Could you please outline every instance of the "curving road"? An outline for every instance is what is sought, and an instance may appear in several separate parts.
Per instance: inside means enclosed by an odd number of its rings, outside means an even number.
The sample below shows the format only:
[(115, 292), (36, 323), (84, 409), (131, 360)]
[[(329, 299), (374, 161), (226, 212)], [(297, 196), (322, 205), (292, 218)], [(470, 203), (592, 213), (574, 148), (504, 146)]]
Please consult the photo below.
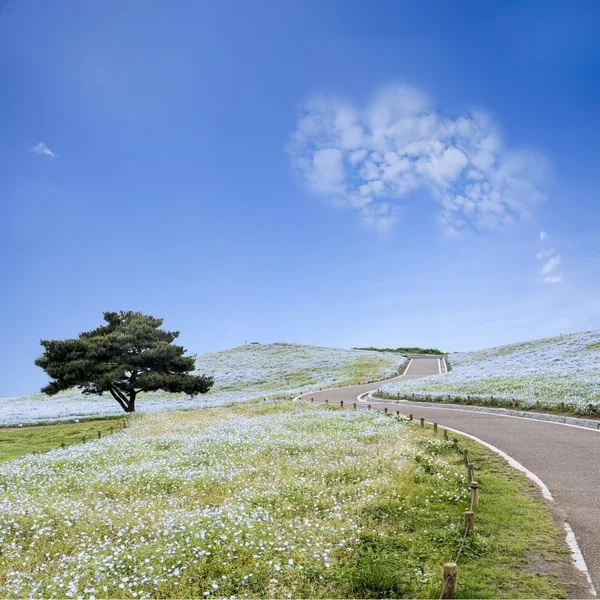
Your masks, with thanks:
[[(600, 431), (547, 422), (479, 412), (445, 409), (431, 405), (413, 406), (394, 404), (394, 409), (405, 415), (413, 413), (416, 418), (423, 417), (427, 420), (474, 436), (496, 447), (515, 459), (539, 477), (546, 485), (554, 498), (556, 506), (573, 529), (589, 571), (594, 586), (600, 590)], [(377, 383), (308, 393), (301, 396), (306, 399), (313, 397), (315, 402), (344, 403), (351, 406), (360, 394), (376, 389)], [(389, 381), (400, 381), (440, 373), (439, 361), (434, 358), (414, 358), (404, 375)], [(381, 410), (386, 406), (390, 407), (390, 401), (370, 401), (372, 408)], [(358, 406), (366, 407), (364, 403)]]

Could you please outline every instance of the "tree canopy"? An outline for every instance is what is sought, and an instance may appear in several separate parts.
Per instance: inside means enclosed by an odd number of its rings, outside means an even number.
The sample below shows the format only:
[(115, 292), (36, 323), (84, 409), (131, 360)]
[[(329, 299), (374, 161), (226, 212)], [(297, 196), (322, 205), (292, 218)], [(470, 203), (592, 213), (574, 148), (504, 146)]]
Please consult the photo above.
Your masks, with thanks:
[(88, 332), (80, 333), (77, 339), (41, 341), (45, 353), (35, 361), (53, 380), (40, 391), (49, 395), (54, 395), (64, 390), (76, 387), (82, 390), (84, 394), (102, 394), (108, 391), (126, 412), (134, 412), (136, 396), (140, 392), (163, 390), (167, 392), (183, 392), (193, 396), (208, 391), (214, 382), (212, 377), (189, 374), (195, 369), (194, 356), (184, 356), (186, 349), (172, 343), (180, 334), (160, 329), (163, 320), (137, 312), (104, 312), (106, 324)]

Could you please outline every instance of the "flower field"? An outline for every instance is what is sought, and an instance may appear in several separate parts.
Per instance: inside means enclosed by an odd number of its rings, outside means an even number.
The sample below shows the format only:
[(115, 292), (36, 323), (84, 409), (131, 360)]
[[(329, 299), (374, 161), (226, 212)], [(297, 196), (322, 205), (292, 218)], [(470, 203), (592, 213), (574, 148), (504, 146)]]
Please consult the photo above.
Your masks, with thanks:
[[(266, 402), (227, 408), (138, 416), (127, 430), (96, 442), (24, 458), (0, 466), (0, 597), (163, 597), (328, 596), (332, 590), (352, 594), (340, 582), (341, 574), (355, 563), (365, 526), (365, 509), (399, 496), (406, 483), (405, 469), (414, 450), (406, 421), (373, 412), (345, 412), (286, 402)], [(456, 504), (469, 496), (464, 473), (457, 473), (455, 467), (429, 460), (436, 467), (437, 495)], [(409, 577), (417, 586), (427, 581), (427, 573), (410, 571)]]
[(449, 373), (417, 380), (384, 384), (379, 388), (384, 394), (421, 397), (430, 395), (441, 399), (449, 397), (455, 401), (474, 401), (497, 405), (512, 405), (513, 399), (521, 409), (540, 408), (544, 410), (558, 410), (564, 403), (564, 409), (579, 414), (600, 414), (600, 330), (497, 347), (480, 351), (450, 354), (449, 359), (452, 369)]
[[(199, 355), (196, 360), (197, 373), (215, 376), (215, 384), (209, 393), (192, 398), (182, 395), (170, 395), (158, 392), (142, 394), (136, 409), (140, 412), (151, 412), (163, 410), (212, 406), (244, 401), (265, 396), (276, 396), (302, 392), (318, 387), (326, 387), (359, 381), (373, 380), (392, 375), (405, 362), (403, 357), (383, 352), (349, 350), (294, 344), (276, 343), (272, 344), (249, 344), (225, 351)], [(0, 398), (0, 425), (14, 425), (44, 421), (52, 421), (119, 414), (123, 412), (111, 396), (83, 396), (77, 392), (67, 392), (50, 398), (40, 393), (16, 398)]]

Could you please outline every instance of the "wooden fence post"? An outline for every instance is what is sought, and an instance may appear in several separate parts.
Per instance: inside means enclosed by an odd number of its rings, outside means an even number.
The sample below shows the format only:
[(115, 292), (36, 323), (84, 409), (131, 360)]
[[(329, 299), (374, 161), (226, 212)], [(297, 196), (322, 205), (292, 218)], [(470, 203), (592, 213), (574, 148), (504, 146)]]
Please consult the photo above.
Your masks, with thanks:
[(472, 537), (474, 537), (474, 512), (471, 510), (466, 510), (465, 513), (465, 524), (468, 525), (468, 534)]
[(444, 438), (447, 442), (449, 438), (448, 434), (448, 430), (446, 429), (444, 429)]
[(101, 431), (99, 429), (98, 431), (98, 439), (101, 439), (102, 435)]
[(371, 404), (368, 404), (368, 409), (371, 410)]
[(425, 422), (424, 418), (420, 418), (420, 424), (422, 428), (424, 428)]
[(66, 446), (66, 445), (63, 441), (61, 444), (61, 449), (63, 449), (64, 450)]
[(469, 462), (467, 465), (468, 471), (469, 480), (472, 481), (474, 480), (474, 467), (473, 463)]
[(456, 563), (450, 562), (452, 563), (444, 563), (444, 591), (442, 597), (446, 599), (451, 599), (455, 598), (456, 593), (457, 575), (457, 567)]
[(357, 407), (357, 405), (355, 401), (353, 404), (353, 408), (356, 409)]
[(409, 420), (412, 421), (413, 421), (413, 414), (409, 414)]
[(388, 414), (388, 409), (386, 406), (384, 409), (384, 413), (387, 414)]
[(436, 423), (434, 423), (433, 427), (434, 435), (437, 435), (438, 429), (438, 424)]
[(340, 402), (340, 405), (343, 409), (344, 405), (344, 401), (342, 399)]
[(83, 436), (82, 439), (82, 441), (85, 445), (86, 441), (86, 436)]
[(465, 466), (468, 466), (469, 462), (469, 451), (470, 450), (466, 449), (464, 451), (464, 456)]
[(479, 502), (479, 486), (478, 482), (474, 481), (472, 481), (470, 485), (471, 491), (472, 501), (471, 503), (473, 507), (477, 507)]

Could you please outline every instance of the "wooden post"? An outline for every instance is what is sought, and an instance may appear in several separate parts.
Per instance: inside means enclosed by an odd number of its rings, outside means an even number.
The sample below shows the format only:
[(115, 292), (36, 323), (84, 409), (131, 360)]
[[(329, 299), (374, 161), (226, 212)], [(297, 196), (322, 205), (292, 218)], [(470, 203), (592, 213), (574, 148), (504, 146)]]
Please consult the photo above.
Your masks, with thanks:
[(368, 404), (368, 409), (371, 410), (371, 404)]
[(464, 452), (464, 457), (465, 465), (468, 466), (469, 462), (469, 453), (468, 449), (465, 449)]
[(538, 401), (540, 400), (536, 401), (536, 408), (539, 409), (540, 407), (540, 401)]
[(98, 439), (101, 439), (102, 435), (101, 431), (99, 429), (98, 431)]
[(62, 442), (61, 445), (61, 449), (62, 449), (64, 450), (66, 446), (64, 442)]
[(314, 402), (314, 397), (311, 397), (311, 402)]
[(444, 591), (442, 595), (443, 599), (451, 599), (455, 598), (456, 594), (457, 574), (457, 567), (456, 563), (450, 562), (452, 563), (444, 563)]
[(384, 413), (387, 414), (388, 414), (388, 409), (386, 406), (384, 409)]
[(469, 480), (472, 481), (474, 480), (474, 467), (473, 463), (469, 462), (467, 465), (468, 471)]
[(563, 402), (561, 402), (561, 412), (564, 412), (565, 408), (565, 403)]
[(110, 431), (111, 435), (114, 433), (114, 429), (112, 425), (111, 424)]
[(344, 405), (344, 401), (342, 399), (340, 402), (340, 405), (343, 409)]
[(512, 399), (511, 404), (512, 408), (515, 408), (515, 401), (516, 400)]
[(468, 525), (468, 534), (472, 537), (474, 537), (474, 512), (470, 510), (466, 510), (465, 513), (465, 524)]
[(325, 403), (328, 404), (329, 402), (329, 401), (326, 397)]
[(471, 402), (470, 395), (468, 395), (467, 398), (467, 403), (470, 404)]
[(433, 427), (434, 435), (437, 435), (438, 429), (438, 424), (436, 423), (434, 423)]
[(413, 414), (409, 414), (409, 420), (412, 421), (413, 421)]
[(357, 407), (357, 405), (355, 401), (353, 404), (353, 408), (356, 409)]
[(422, 428), (424, 428), (425, 422), (424, 418), (420, 418), (420, 423)]
[(82, 441), (85, 445), (86, 441), (86, 436), (83, 436), (82, 439)]
[(449, 438), (448, 434), (448, 430), (446, 429), (444, 429), (444, 438), (447, 442)]
[(471, 496), (472, 500), (471, 503), (472, 507), (477, 507), (479, 502), (479, 486), (478, 482), (474, 481), (472, 481), (470, 485), (471, 491)]
[(398, 409), (396, 412), (396, 415), (400, 416), (398, 415), (400, 415), (400, 411)]
[(412, 396), (412, 400), (414, 403), (415, 399), (415, 395), (413, 392)]

